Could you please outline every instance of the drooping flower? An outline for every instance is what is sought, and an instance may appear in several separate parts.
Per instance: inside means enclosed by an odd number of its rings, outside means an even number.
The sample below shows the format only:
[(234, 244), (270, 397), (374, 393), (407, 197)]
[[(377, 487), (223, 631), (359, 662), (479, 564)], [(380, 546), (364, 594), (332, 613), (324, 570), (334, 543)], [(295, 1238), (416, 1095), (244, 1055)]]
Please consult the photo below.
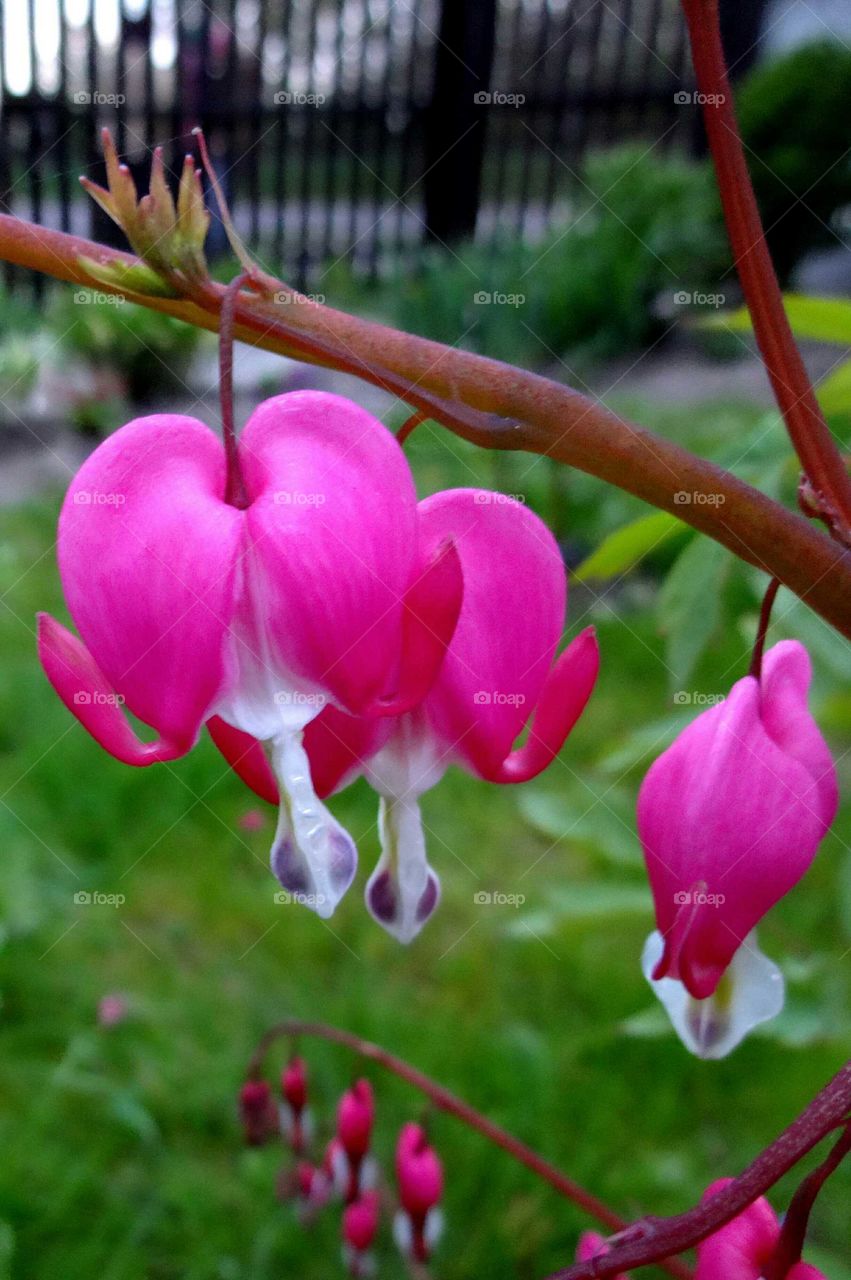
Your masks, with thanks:
[(375, 1266), (370, 1250), (378, 1230), (380, 1202), (378, 1191), (372, 1190), (366, 1192), (344, 1208), (342, 1222), (343, 1244), (343, 1259), (349, 1274), (355, 1277), (362, 1277), (370, 1275), (374, 1272)]
[(703, 712), (652, 765), (642, 785), (638, 802), (638, 827), (654, 897), (657, 928), (645, 947), (644, 969), (685, 1044), (701, 1057), (720, 1057), (731, 1051), (754, 1025), (775, 1015), (783, 1004), (783, 981), (779, 970), (757, 949), (754, 930), (759, 921), (804, 875), (834, 817), (838, 801), (836, 772), (830, 752), (807, 706), (811, 672), (807, 651), (797, 641), (781, 641), (765, 655), (760, 680), (749, 674), (734, 685), (727, 699)]
[(303, 1154), (312, 1136), (312, 1116), (307, 1105), (308, 1093), (306, 1065), (303, 1058), (296, 1056), (291, 1059), (282, 1073), (281, 1083), (282, 1101), (280, 1108), (281, 1130), (297, 1155)]
[(239, 1097), (239, 1109), (245, 1140), (248, 1145), (263, 1145), (275, 1130), (277, 1117), (269, 1085), (265, 1080), (250, 1079), (242, 1086)]
[[(420, 705), (399, 716), (380, 719), (351, 716), (330, 705), (305, 730), (305, 744), (317, 793), (324, 798), (363, 774), (379, 795), (379, 832), (383, 852), (366, 888), (367, 905), (375, 918), (401, 941), (410, 942), (436, 907), (440, 893), (439, 879), (427, 859), (418, 797), (437, 783), (452, 762), (481, 779), (499, 783), (520, 782), (534, 777), (551, 763), (585, 706), (597, 677), (599, 657), (593, 629), (585, 630), (556, 658), (565, 620), (567, 587), (564, 563), (555, 539), (540, 519), (523, 505), (500, 494), (471, 489), (439, 492), (418, 505), (425, 556), (451, 540), (463, 569), (464, 595), (457, 626), (436, 679)], [(215, 739), (231, 763), (260, 794), (274, 799), (274, 783), (257, 744), (244, 737), (223, 739), (216, 725), (210, 726)], [(526, 744), (516, 749), (514, 743), (532, 717)]]
[[(608, 1252), (608, 1246), (604, 1237), (595, 1231), (585, 1231), (580, 1237), (578, 1244), (576, 1256), (577, 1263), (589, 1261)], [(612, 1280), (630, 1280), (629, 1273), (618, 1273)]]
[(443, 1174), (441, 1162), (429, 1142), (425, 1131), (417, 1124), (409, 1123), (403, 1126), (398, 1140), (395, 1159), (400, 1208), (394, 1222), (394, 1237), (402, 1255), (422, 1264), (428, 1261), (442, 1231), (443, 1224), (442, 1213), (439, 1207), (443, 1191)]
[[(697, 1246), (698, 1264), (695, 1280), (759, 1280), (772, 1258), (777, 1248), (781, 1232), (777, 1217), (767, 1200), (761, 1196), (741, 1213)], [(784, 1280), (828, 1280), (821, 1271), (810, 1264), (798, 1261), (788, 1272)], [(712, 1184), (703, 1195), (703, 1204), (730, 1183), (732, 1179), (721, 1179)]]
[[(463, 587), (457, 555), (448, 543), (424, 551), (410, 469), (392, 433), (354, 403), (322, 392), (297, 392), (267, 400), (251, 415), (238, 444), (247, 499), (244, 509), (225, 502), (226, 464), (222, 444), (202, 422), (175, 414), (133, 420), (98, 447), (73, 480), (59, 519), (58, 558), (66, 601), (81, 639), (44, 614), (39, 619), (39, 652), (45, 671), (63, 701), (101, 745), (120, 761), (138, 766), (176, 758), (190, 751), (204, 722), (215, 716), (220, 738), (246, 733), (268, 745), (280, 806), (271, 864), (283, 886), (328, 916), (356, 873), (354, 843), (315, 795), (301, 732), (326, 703), (367, 718), (416, 706), (431, 684), (455, 625)], [(124, 714), (123, 706), (158, 733), (155, 741), (141, 742)], [(260, 773), (267, 780), (269, 768), (260, 746)]]
[(372, 1087), (366, 1079), (358, 1079), (342, 1097), (338, 1106), (336, 1136), (338, 1146), (332, 1156), (332, 1167), (335, 1183), (341, 1190), (346, 1203), (350, 1203), (365, 1191), (373, 1188), (376, 1177), (375, 1165), (369, 1153), (375, 1114), (374, 1097)]

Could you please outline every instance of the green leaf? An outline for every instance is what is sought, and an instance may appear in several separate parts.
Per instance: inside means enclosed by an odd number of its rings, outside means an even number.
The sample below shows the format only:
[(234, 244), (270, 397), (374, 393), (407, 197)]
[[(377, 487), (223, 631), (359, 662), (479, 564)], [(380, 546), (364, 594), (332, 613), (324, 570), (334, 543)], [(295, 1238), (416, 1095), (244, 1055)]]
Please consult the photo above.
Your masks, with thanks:
[(723, 547), (708, 537), (698, 537), (690, 542), (677, 558), (660, 592), (657, 618), (666, 637), (666, 658), (672, 691), (679, 691), (691, 675), (698, 660), (712, 638), (721, 618), (722, 589), (731, 564), (731, 554)]
[[(793, 294), (784, 294), (784, 303), (787, 316), (796, 338), (838, 343), (851, 344), (851, 302), (835, 298), (822, 298)], [(752, 328), (751, 317), (746, 307), (730, 313), (722, 313), (701, 322), (703, 327), (729, 329), (735, 332), (750, 332)]]
[(668, 512), (655, 512), (631, 522), (609, 534), (591, 554), (579, 566), (572, 575), (575, 581), (587, 581), (591, 579), (607, 579), (630, 570), (648, 553), (685, 529), (683, 522)]
[(823, 380), (816, 389), (819, 402), (825, 414), (843, 413), (851, 411), (851, 359), (843, 363)]
[(556, 793), (528, 788), (519, 795), (519, 806), (522, 814), (533, 827), (550, 840), (565, 840), (591, 852), (619, 867), (641, 865), (641, 852), (635, 828), (634, 796), (625, 789), (619, 790), (601, 780), (597, 782), (591, 775), (580, 783), (566, 783)]

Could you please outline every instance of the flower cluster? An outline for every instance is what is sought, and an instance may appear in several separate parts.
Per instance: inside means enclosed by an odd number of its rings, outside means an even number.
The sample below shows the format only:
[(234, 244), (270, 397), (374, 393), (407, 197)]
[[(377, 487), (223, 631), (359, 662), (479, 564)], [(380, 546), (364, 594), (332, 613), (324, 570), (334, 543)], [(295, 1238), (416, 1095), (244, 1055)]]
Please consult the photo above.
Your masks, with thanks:
[(402, 1126), (395, 1150), (395, 1192), (384, 1184), (381, 1169), (372, 1149), (376, 1107), (371, 1083), (358, 1078), (339, 1100), (333, 1134), (314, 1160), (315, 1132), (308, 1101), (308, 1076), (304, 1060), (294, 1055), (281, 1073), (281, 1104), (276, 1108), (269, 1082), (254, 1073), (240, 1090), (239, 1109), (244, 1138), (248, 1145), (260, 1145), (278, 1137), (292, 1155), (278, 1177), (278, 1197), (296, 1204), (302, 1225), (309, 1226), (319, 1212), (332, 1203), (342, 1204), (341, 1232), (343, 1262), (350, 1277), (366, 1277), (375, 1270), (374, 1248), (383, 1212), (394, 1208), (393, 1235), (401, 1256), (414, 1263), (428, 1263), (442, 1232), (443, 1169), (424, 1128), (412, 1122)]
[[(238, 440), (245, 505), (229, 504), (225, 450), (212, 432), (197, 420), (168, 414), (133, 420), (98, 447), (72, 481), (59, 521), (58, 557), (66, 600), (81, 639), (44, 614), (39, 621), (40, 661), (59, 695), (85, 728), (116, 758), (137, 767), (182, 756), (192, 748), (204, 724), (237, 774), (260, 796), (279, 806), (270, 864), (283, 888), (327, 918), (355, 878), (356, 845), (322, 801), (362, 773), (378, 793), (382, 854), (365, 893), (376, 920), (403, 941), (412, 939), (439, 902), (439, 879), (428, 863), (417, 799), (454, 763), (493, 782), (519, 782), (539, 774), (559, 751), (590, 696), (599, 667), (594, 633), (587, 629), (556, 657), (565, 621), (567, 582), (559, 547), (542, 521), (519, 502), (470, 488), (439, 493), (417, 504), (410, 468), (392, 433), (358, 406), (337, 396), (304, 390), (273, 398), (258, 406)], [(141, 742), (125, 717), (125, 708), (157, 731), (156, 740)], [(86, 500), (92, 492), (116, 497), (111, 503)], [(531, 716), (528, 741), (513, 748)]]

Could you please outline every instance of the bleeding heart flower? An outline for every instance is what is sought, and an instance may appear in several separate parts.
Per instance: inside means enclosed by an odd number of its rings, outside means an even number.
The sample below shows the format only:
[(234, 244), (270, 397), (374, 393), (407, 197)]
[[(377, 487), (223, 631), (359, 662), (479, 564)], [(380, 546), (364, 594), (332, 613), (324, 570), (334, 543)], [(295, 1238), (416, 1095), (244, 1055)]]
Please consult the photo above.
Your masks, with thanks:
[[(743, 1212), (697, 1246), (698, 1264), (695, 1280), (759, 1280), (774, 1255), (780, 1239), (780, 1228), (776, 1215), (766, 1199), (761, 1197), (746, 1208)], [(788, 1272), (785, 1280), (828, 1280), (821, 1271), (807, 1263), (797, 1261)], [(732, 1179), (721, 1179), (712, 1184), (703, 1195), (703, 1204), (730, 1183)]]
[(378, 1191), (373, 1190), (366, 1192), (344, 1209), (342, 1220), (343, 1242), (343, 1259), (351, 1276), (361, 1277), (372, 1274), (374, 1270), (374, 1261), (369, 1253), (378, 1229), (380, 1204)]
[[(366, 1190), (372, 1188), (376, 1177), (375, 1165), (369, 1156), (369, 1151), (375, 1115), (374, 1096), (371, 1084), (366, 1079), (359, 1079), (342, 1097), (338, 1106), (336, 1135), (339, 1145), (337, 1156), (338, 1166), (334, 1171), (337, 1185), (341, 1185), (344, 1198), (349, 1204)], [(344, 1177), (340, 1176), (340, 1154), (345, 1162)]]
[[(584, 708), (597, 677), (599, 657), (593, 629), (584, 630), (557, 659), (555, 655), (565, 622), (567, 584), (563, 560), (554, 538), (543, 522), (523, 505), (500, 494), (474, 490), (455, 490), (436, 494), (418, 505), (425, 556), (450, 541), (457, 551), (463, 571), (464, 595), (457, 626), (436, 679), (421, 705), (401, 715), (380, 719), (350, 716), (330, 706), (306, 728), (305, 741), (317, 794), (325, 797), (363, 773), (379, 795), (381, 857), (366, 887), (366, 901), (373, 916), (402, 942), (410, 942), (436, 907), (440, 893), (439, 879), (428, 863), (418, 797), (437, 783), (452, 762), (478, 777), (503, 784), (531, 779), (551, 763)], [(244, 738), (223, 741), (214, 725), (210, 728), (229, 761), (258, 792), (274, 799), (274, 784), (257, 745)], [(526, 744), (515, 750), (514, 743), (531, 717), (531, 726)]]
[(658, 929), (645, 946), (644, 969), (685, 1044), (699, 1056), (717, 1058), (731, 1051), (754, 1025), (775, 1015), (783, 1004), (783, 981), (779, 970), (756, 948), (755, 924), (803, 877), (835, 815), (838, 799), (836, 773), (831, 754), (806, 704), (812, 669), (805, 648), (796, 641), (781, 641), (765, 655), (760, 680), (750, 675), (736, 682), (727, 699), (699, 715), (651, 767), (641, 787), (638, 803), (638, 826), (653, 892)]
[(245, 1140), (248, 1145), (263, 1145), (275, 1130), (277, 1119), (269, 1085), (265, 1080), (248, 1080), (242, 1087), (239, 1097), (239, 1109)]
[(427, 1262), (441, 1234), (443, 1223), (439, 1204), (443, 1191), (443, 1175), (441, 1162), (428, 1141), (426, 1133), (419, 1125), (408, 1123), (401, 1130), (396, 1151), (396, 1174), (401, 1207), (394, 1222), (394, 1237), (403, 1256), (422, 1262)]
[(281, 1132), (287, 1137), (293, 1150), (297, 1155), (302, 1153), (310, 1143), (313, 1129), (312, 1116), (307, 1104), (308, 1093), (306, 1064), (301, 1057), (293, 1057), (282, 1072), (281, 1089), (283, 1100), (280, 1107)]
[[(190, 751), (204, 722), (216, 716), (217, 741), (246, 734), (268, 745), (281, 804), (271, 863), (282, 885), (327, 917), (351, 882), (357, 863), (353, 841), (316, 797), (302, 741), (303, 728), (328, 704), (367, 717), (407, 710), (421, 700), (434, 678), (457, 618), (463, 588), (458, 558), (451, 546), (421, 538), (411, 471), (392, 433), (354, 403), (322, 392), (296, 392), (267, 400), (251, 415), (238, 444), (247, 501), (244, 509), (227, 503), (224, 447), (210, 429), (195, 419), (163, 414), (132, 421), (98, 447), (73, 480), (59, 520), (58, 557), (66, 600), (81, 640), (45, 614), (39, 619), (39, 652), (45, 671), (61, 698), (98, 742), (120, 761), (138, 766), (176, 758)], [(153, 742), (141, 742), (123, 713), (124, 706), (159, 734)], [(243, 773), (259, 772), (268, 795), (269, 767), (259, 745), (260, 757), (245, 760)]]

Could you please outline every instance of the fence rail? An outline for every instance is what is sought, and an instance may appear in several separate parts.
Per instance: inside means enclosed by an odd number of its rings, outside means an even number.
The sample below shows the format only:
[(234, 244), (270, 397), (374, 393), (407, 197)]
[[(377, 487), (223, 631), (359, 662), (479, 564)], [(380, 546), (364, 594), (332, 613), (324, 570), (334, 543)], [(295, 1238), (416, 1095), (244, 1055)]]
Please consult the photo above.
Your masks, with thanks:
[(97, 138), (103, 124), (115, 129), (122, 153), (141, 180), (153, 145), (163, 143), (170, 168), (177, 169), (196, 123), (205, 129), (240, 229), (262, 261), (305, 288), (340, 258), (371, 276), (419, 253), (424, 245), (473, 235), (489, 243), (517, 232), (533, 238), (567, 216), (586, 149), (613, 140), (645, 136), (650, 147), (688, 146), (695, 129), (684, 28), (675, 0), (208, 0), (3, 0), (0, 33), (0, 208), (54, 226), (110, 238), (104, 216), (78, 191), (77, 174), (102, 175)]

